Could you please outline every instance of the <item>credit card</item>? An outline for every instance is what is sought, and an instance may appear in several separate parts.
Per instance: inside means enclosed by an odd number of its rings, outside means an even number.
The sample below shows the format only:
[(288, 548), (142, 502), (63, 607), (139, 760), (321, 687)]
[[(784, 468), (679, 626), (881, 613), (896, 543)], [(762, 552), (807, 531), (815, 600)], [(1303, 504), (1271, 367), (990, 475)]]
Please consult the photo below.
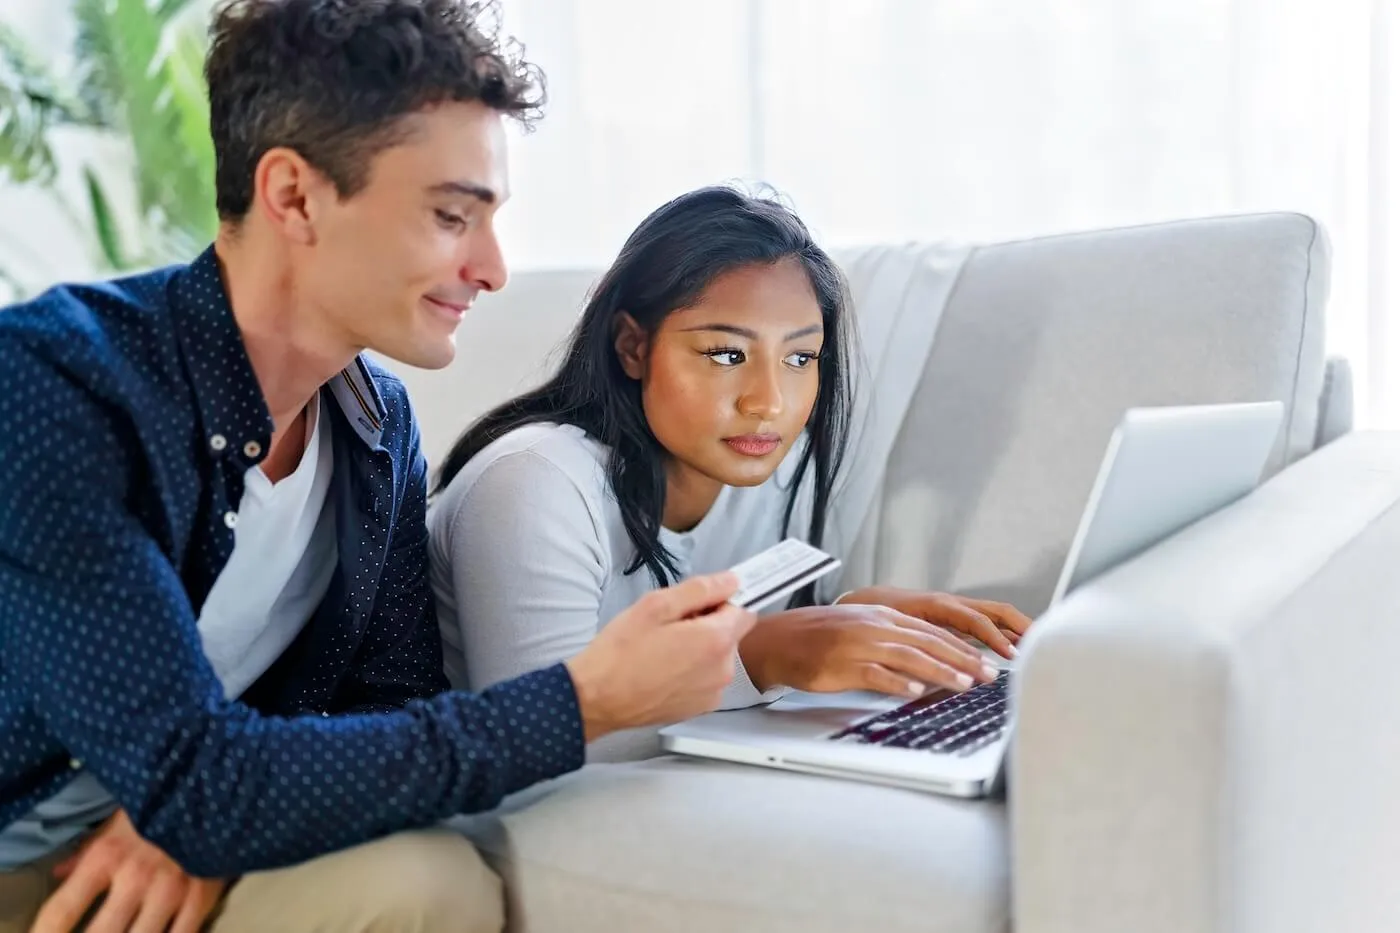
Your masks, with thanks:
[(790, 595), (815, 580), (839, 568), (841, 563), (837, 558), (796, 538), (789, 538), (747, 559), (731, 568), (740, 580), (740, 589), (728, 602), (748, 610), (756, 611)]

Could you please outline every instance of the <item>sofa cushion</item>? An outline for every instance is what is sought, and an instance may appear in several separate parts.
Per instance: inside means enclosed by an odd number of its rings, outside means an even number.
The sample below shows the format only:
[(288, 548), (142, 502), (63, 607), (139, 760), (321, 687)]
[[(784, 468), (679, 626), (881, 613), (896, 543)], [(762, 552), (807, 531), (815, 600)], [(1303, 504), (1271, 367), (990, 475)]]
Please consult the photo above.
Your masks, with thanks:
[(986, 933), (1009, 930), (1009, 885), (1005, 809), (998, 803), (960, 800), (852, 782), (729, 764), (669, 757), (628, 764), (598, 765), (516, 796), (497, 812), (457, 821), (507, 882), (511, 930), (521, 933), (621, 933), (628, 931), (790, 933)]
[(1322, 318), (1328, 267), (1327, 241), (1314, 221), (1296, 214), (1270, 214), (1192, 221), (1055, 237), (983, 247), (970, 257), (942, 315), (935, 342), (888, 467), (880, 502), (849, 555), (844, 586), (859, 586), (870, 580), (1007, 599), (1033, 615), (1047, 604), (1109, 438), (1125, 407), (1280, 399), (1287, 404), (1286, 428), (1269, 472), (1311, 450), (1316, 440), (1324, 369)]

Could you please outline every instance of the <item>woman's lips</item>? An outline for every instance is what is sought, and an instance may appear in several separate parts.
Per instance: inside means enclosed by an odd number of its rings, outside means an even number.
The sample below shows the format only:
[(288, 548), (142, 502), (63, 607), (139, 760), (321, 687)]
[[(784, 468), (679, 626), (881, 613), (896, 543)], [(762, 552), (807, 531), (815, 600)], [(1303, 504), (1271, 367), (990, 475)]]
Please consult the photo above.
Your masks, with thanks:
[(776, 450), (780, 444), (781, 438), (775, 434), (751, 434), (726, 438), (724, 442), (741, 455), (752, 457), (764, 457)]

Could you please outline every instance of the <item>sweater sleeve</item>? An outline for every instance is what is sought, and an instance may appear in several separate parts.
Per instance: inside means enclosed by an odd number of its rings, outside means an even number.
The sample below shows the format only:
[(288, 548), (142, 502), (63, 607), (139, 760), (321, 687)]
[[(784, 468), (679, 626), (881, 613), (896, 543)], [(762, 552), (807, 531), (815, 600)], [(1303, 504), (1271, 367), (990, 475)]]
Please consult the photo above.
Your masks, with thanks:
[[(444, 576), (451, 580), (453, 612), (442, 619), (450, 651), (461, 651), (450, 663), (465, 672), (467, 689), (478, 690), (566, 660), (581, 652), (607, 622), (602, 609), (604, 588), (611, 573), (603, 512), (611, 503), (600, 502), (560, 465), (533, 449), (506, 453), (470, 478), (443, 503), (444, 512), (433, 521), (439, 558), (448, 562)], [(591, 761), (641, 758), (659, 751), (652, 728), (625, 731), (594, 742), (587, 753)], [(736, 655), (734, 679), (726, 689), (719, 708), (738, 709), (770, 701), (784, 692), (781, 687), (764, 693), (756, 689)]]
[(445, 505), (450, 511), (440, 520), (447, 537), (446, 553), (455, 605), (455, 618), (442, 619), (459, 639), (470, 689), (480, 689), (567, 659), (581, 652), (598, 632), (607, 564), (603, 536), (582, 490), (562, 469), (534, 451), (524, 450), (505, 455), (485, 468), (462, 492)]

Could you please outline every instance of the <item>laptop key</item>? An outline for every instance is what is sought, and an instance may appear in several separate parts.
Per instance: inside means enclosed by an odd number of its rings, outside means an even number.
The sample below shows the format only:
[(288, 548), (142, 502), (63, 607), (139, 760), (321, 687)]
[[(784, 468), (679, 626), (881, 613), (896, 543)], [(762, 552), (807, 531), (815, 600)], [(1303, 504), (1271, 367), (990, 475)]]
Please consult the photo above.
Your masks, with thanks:
[(833, 740), (852, 739), (861, 743), (920, 750), (954, 751), (985, 740), (1002, 728), (1007, 716), (1006, 689), (1009, 685), (1009, 675), (1003, 671), (993, 683), (980, 685), (962, 694), (932, 694), (853, 725), (831, 736)]
[(955, 753), (961, 757), (966, 757), (993, 743), (1002, 737), (1005, 731), (1004, 725), (994, 731), (985, 735), (978, 739), (958, 749)]

